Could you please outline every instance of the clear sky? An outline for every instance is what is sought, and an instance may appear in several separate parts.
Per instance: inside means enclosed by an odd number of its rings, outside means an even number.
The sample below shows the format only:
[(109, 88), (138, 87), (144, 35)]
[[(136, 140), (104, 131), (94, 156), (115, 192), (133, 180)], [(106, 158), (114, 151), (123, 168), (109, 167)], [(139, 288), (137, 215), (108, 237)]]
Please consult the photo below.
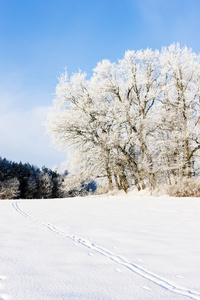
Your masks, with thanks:
[(123, 57), (126, 50), (135, 50), (148, 48), (159, 49), (174, 42), (178, 42), (183, 46), (191, 47), (196, 53), (200, 53), (200, 0), (64, 0), (0, 0), (0, 146), (0, 156), (18, 162), (28, 162), (40, 167), (44, 165), (51, 168), (67, 159), (66, 153), (62, 153), (50, 146), (50, 138), (44, 135), (45, 131), (44, 123), (48, 109), (52, 103), (58, 78), (66, 66), (70, 75), (80, 69), (90, 74), (97, 63), (103, 59), (109, 59), (114, 62)]

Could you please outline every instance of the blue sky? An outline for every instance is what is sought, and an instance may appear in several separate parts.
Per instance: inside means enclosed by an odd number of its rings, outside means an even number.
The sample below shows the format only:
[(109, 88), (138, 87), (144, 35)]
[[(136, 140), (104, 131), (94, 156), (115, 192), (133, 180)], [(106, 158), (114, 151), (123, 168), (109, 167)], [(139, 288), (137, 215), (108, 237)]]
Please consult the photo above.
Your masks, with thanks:
[(44, 124), (48, 108), (52, 103), (58, 78), (67, 66), (69, 74), (80, 69), (90, 74), (98, 62), (105, 58), (115, 61), (123, 57), (126, 50), (131, 49), (135, 50), (148, 48), (159, 49), (174, 42), (178, 42), (183, 46), (191, 47), (196, 53), (200, 53), (200, 0), (194, 0), (98, 0), (0, 0), (0, 117), (1, 121), (0, 132), (0, 156), (18, 162), (28, 162), (40, 167), (44, 165), (51, 168), (55, 165), (60, 166), (61, 162), (67, 159), (67, 154), (50, 147), (50, 138), (44, 135), (45, 129)]

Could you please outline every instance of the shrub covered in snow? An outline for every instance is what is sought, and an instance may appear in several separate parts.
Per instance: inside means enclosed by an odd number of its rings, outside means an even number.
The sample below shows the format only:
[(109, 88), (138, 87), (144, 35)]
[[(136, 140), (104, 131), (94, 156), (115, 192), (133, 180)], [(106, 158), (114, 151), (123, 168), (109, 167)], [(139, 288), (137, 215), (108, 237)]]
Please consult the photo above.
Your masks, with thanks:
[(197, 179), (184, 179), (175, 184), (168, 187), (168, 192), (170, 196), (181, 197), (200, 197), (200, 178), (195, 178)]

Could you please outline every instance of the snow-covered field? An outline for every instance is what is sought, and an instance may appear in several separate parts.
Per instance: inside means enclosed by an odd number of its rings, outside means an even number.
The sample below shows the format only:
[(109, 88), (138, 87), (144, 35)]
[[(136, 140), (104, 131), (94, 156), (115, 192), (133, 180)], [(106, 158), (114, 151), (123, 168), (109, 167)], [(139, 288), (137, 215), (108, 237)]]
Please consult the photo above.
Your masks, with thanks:
[(160, 300), (200, 299), (200, 199), (194, 198), (144, 197), (130, 196), (104, 196), (83, 198), (43, 200), (0, 201), (0, 299), (27, 300), (95, 299), (144, 300)]

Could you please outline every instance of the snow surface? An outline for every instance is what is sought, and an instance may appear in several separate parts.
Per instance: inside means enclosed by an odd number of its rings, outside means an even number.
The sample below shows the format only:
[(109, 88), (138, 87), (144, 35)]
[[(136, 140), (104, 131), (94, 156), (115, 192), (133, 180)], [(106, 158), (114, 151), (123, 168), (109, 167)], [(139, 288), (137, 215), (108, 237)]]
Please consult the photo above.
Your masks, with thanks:
[(131, 194), (127, 196), (103, 196), (47, 200), (38, 200), (0, 201), (0, 226), (1, 230), (0, 249), (0, 300), (12, 299), (16, 300), (81, 299), (118, 299), (151, 300), (160, 299), (164, 300), (195, 299), (200, 299), (200, 198), (141, 197)]

